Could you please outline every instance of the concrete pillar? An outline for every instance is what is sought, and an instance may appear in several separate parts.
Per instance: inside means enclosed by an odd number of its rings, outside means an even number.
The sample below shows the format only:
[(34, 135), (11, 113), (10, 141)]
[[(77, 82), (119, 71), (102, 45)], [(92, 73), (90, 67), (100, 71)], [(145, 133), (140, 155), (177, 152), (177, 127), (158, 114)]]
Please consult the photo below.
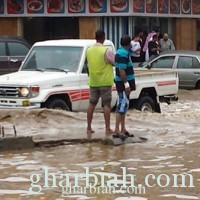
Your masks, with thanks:
[(99, 27), (99, 18), (97, 17), (80, 17), (79, 20), (79, 38), (82, 39), (94, 39), (96, 30), (99, 29), (100, 25)]
[(196, 50), (197, 32), (197, 28), (196, 19), (191, 18), (176, 18), (178, 19), (174, 19), (174, 42), (176, 46), (176, 49), (181, 50)]

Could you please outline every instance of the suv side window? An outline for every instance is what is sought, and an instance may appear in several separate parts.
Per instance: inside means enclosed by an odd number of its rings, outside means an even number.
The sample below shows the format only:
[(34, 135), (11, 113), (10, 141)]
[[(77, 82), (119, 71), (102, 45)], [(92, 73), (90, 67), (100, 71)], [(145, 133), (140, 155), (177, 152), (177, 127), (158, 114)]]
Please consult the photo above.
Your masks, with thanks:
[(6, 56), (6, 47), (4, 42), (0, 42), (0, 56)]
[(9, 42), (7, 43), (10, 54), (10, 56), (23, 56), (27, 54), (29, 50), (29, 48), (22, 44), (17, 42)]
[(175, 61), (175, 56), (164, 56), (166, 57), (162, 57), (158, 59), (151, 63), (152, 68), (171, 68), (173, 67), (174, 59)]

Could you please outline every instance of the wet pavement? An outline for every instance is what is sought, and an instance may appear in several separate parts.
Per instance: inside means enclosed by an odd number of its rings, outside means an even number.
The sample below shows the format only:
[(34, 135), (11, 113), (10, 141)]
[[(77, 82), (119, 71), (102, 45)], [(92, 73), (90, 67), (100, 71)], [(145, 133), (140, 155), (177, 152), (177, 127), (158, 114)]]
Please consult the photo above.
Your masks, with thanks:
[[(199, 124), (200, 116), (200, 104), (199, 91), (180, 90), (179, 97), (179, 101), (170, 105), (162, 104), (162, 113), (143, 113), (133, 110), (128, 111), (127, 122), (128, 130), (137, 137), (142, 136), (149, 140), (144, 143), (137, 143), (118, 146), (104, 145), (100, 143), (87, 143), (75, 145), (69, 145), (47, 148), (43, 147), (29, 150), (11, 151), (0, 152), (0, 200), (7, 200), (21, 199), (54, 200), (73, 199), (81, 200), (85, 199), (110, 200), (149, 200), (200, 199), (200, 128)], [(35, 140), (45, 140), (46, 135), (53, 140), (65, 138), (67, 134), (72, 138), (76, 137), (80, 139), (86, 137), (85, 133), (86, 123), (86, 113), (65, 113), (61, 111), (54, 111), (45, 110), (41, 111), (9, 111), (9, 113), (0, 112), (1, 125), (8, 127), (5, 132), (12, 134), (12, 125), (15, 123), (18, 135), (33, 135)], [(60, 181), (64, 180), (59, 176), (64, 174), (70, 176), (70, 183), (75, 184), (74, 175), (87, 174), (87, 169), (92, 175), (97, 177), (97, 189), (102, 183), (102, 179), (107, 184), (116, 184), (113, 191), (108, 195), (108, 191), (91, 191), (87, 190), (85, 194), (82, 189), (86, 186), (86, 177), (80, 178), (78, 182), (80, 187), (78, 191), (72, 191), (67, 195), (66, 188), (59, 186)], [(94, 121), (95, 137), (100, 138), (104, 136), (104, 130), (102, 113), (95, 113)], [(56, 181), (54, 187), (45, 187), (45, 180), (48, 181), (49, 186), (53, 186), (53, 176), (48, 176), (49, 180), (45, 178), (45, 174), (55, 173)], [(41, 189), (40, 194), (34, 194), (30, 193), (31, 183), (34, 185), (33, 190)], [(114, 112), (111, 117), (112, 127), (114, 127), (115, 117)], [(90, 178), (91, 183), (95, 185), (95, 179)], [(125, 183), (127, 184), (125, 188), (121, 187)], [(130, 187), (133, 182), (135, 187)], [(31, 176), (34, 180), (30, 180)]]

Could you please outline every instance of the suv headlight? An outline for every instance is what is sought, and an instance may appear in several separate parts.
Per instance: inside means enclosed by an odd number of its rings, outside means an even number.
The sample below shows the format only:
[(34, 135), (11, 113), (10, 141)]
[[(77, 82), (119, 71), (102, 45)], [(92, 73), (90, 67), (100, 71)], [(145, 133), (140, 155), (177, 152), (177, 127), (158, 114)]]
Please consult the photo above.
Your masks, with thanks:
[(28, 98), (32, 97), (35, 97), (39, 95), (39, 86), (33, 86), (29, 87), (20, 87), (19, 90), (19, 97), (28, 97), (26, 98), (30, 97)]
[(30, 93), (30, 88), (26, 87), (23, 87), (19, 88), (19, 97), (28, 97), (28, 96)]

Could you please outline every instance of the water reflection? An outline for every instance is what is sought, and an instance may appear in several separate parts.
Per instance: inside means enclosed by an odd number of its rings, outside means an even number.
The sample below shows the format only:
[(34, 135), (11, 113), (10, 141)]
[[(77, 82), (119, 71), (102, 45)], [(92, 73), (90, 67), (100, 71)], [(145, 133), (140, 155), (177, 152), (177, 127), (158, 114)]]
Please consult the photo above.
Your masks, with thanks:
[[(154, 174), (156, 178), (161, 174), (168, 175), (171, 179), (173, 178), (172, 174), (189, 173), (193, 175), (195, 188), (173, 188), (173, 179), (168, 187), (164, 188), (157, 186), (150, 188), (146, 187), (146, 193), (141, 196), (124, 194), (103, 195), (87, 195), (76, 197), (73, 195), (64, 199), (89, 199), (89, 197), (95, 197), (95, 199), (119, 199), (128, 196), (128, 197), (133, 196), (129, 199), (145, 198), (150, 199), (199, 199), (200, 176), (199, 157), (193, 152), (198, 152), (200, 143), (198, 142), (191, 144), (186, 144), (179, 148), (175, 146), (168, 149), (161, 149), (157, 150), (156, 145), (152, 144), (152, 149), (148, 145), (138, 144), (128, 145), (117, 147), (109, 147), (98, 144), (79, 145), (60, 147), (38, 151), (31, 151), (25, 156), (23, 154), (7, 154), (1, 155), (0, 163), (1, 165), (1, 171), (0, 188), (1, 199), (11, 198), (15, 199), (46, 199), (51, 200), (58, 198), (63, 199), (61, 190), (60, 188), (56, 188), (44, 189), (40, 195), (31, 195), (27, 192), (30, 186), (30, 182), (29, 177), (35, 173), (43, 173), (43, 167), (48, 167), (50, 172), (59, 174), (82, 173), (85, 171), (84, 167), (89, 167), (90, 171), (98, 175), (107, 177), (113, 174), (117, 174), (119, 178), (118, 181), (119, 186), (122, 179), (122, 171), (121, 167), (126, 167), (127, 171), (127, 174), (135, 175), (135, 183), (145, 185), (144, 178), (149, 174)], [(154, 180), (151, 180), (150, 185), (155, 184)], [(84, 186), (84, 178), (80, 183)], [(188, 180), (186, 180), (187, 186), (190, 186)], [(165, 178), (161, 184), (165, 185)]]

